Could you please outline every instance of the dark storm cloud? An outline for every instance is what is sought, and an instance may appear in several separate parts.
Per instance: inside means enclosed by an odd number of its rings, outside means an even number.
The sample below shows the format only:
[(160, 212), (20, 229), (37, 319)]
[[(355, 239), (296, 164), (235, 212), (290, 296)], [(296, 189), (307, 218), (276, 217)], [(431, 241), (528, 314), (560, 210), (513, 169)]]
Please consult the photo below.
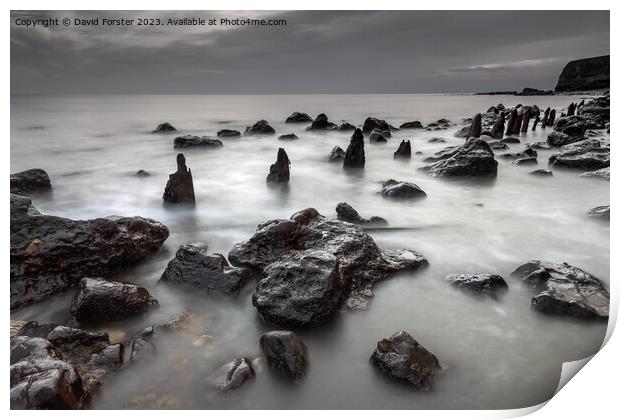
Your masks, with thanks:
[[(609, 13), (582, 11), (395, 11), (301, 11), (279, 12), (268, 11), (194, 12), (103, 12), (13, 12), (11, 32), (11, 87), (13, 93), (340, 93), (409, 92), (467, 92), (516, 89), (525, 87), (552, 88), (564, 64), (570, 60), (609, 53)], [(287, 19), (287, 26), (255, 27), (75, 27), (25, 28), (14, 25), (15, 17), (24, 15), (92, 18), (112, 17), (117, 18), (158, 17), (165, 21), (168, 17), (250, 17)]]

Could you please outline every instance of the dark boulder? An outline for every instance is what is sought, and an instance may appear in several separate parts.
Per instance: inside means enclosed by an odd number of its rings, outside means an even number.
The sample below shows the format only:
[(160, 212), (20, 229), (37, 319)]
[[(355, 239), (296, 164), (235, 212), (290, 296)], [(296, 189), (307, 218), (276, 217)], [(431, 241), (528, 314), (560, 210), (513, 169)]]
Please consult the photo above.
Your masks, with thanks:
[(487, 143), (492, 150), (501, 150), (510, 149), (510, 148), (507, 143), (500, 141), (502, 140), (496, 140), (492, 141), (488, 141)]
[(578, 138), (574, 138), (568, 135), (557, 131), (553, 131), (547, 135), (547, 143), (551, 146), (555, 147), (559, 147), (576, 142), (582, 139)]
[(144, 170), (141, 169), (137, 171), (135, 175), (136, 176), (140, 178), (148, 177), (152, 175), (148, 172)]
[(276, 162), (270, 166), (270, 170), (268, 175), (266, 179), (268, 183), (288, 183), (290, 178), (290, 161), (284, 149), (280, 148), (279, 147)]
[(551, 108), (549, 107), (547, 107), (544, 112), (544, 114), (541, 123), (541, 128), (546, 128), (547, 124), (548, 126), (548, 121)]
[(298, 140), (298, 137), (293, 133), (288, 134), (281, 135), (277, 138), (280, 140)]
[(414, 199), (425, 198), (427, 195), (422, 189), (415, 184), (408, 182), (398, 181), (391, 179), (383, 182), (380, 193), (384, 198), (401, 199)]
[(588, 121), (582, 116), (578, 116), (574, 115), (560, 118), (555, 124), (554, 130), (565, 134), (571, 137), (578, 138), (584, 137), (585, 133), (588, 128), (597, 128), (595, 127), (590, 127)]
[(553, 166), (577, 169), (592, 170), (596, 170), (610, 166), (610, 148), (602, 146), (598, 140), (589, 139), (577, 142), (561, 147), (558, 153), (554, 154), (549, 157), (549, 164)]
[(544, 262), (533, 260), (518, 267), (511, 275), (518, 277), (531, 286), (539, 289), (539, 293), (531, 299), (531, 304), (533, 308), (545, 313), (567, 315), (580, 318), (602, 318), (607, 319), (609, 315), (609, 294), (599, 279), (581, 269), (565, 263), (559, 264)]
[(79, 323), (95, 323), (122, 320), (146, 312), (159, 306), (158, 301), (143, 287), (132, 284), (108, 281), (102, 278), (85, 278), (80, 280), (78, 290), (71, 303), (70, 312)]
[(453, 134), (455, 136), (453, 137), (462, 138), (467, 138), (469, 134), (470, 130), (470, 126), (463, 126)]
[(312, 122), (313, 120), (308, 114), (300, 112), (295, 112), (289, 116), (286, 120), (285, 122), (288, 123), (303, 123)]
[(328, 156), (327, 159), (329, 162), (333, 162), (337, 161), (344, 160), (346, 154), (344, 150), (338, 146), (335, 146), (331, 151)]
[(433, 164), (419, 169), (428, 172), (431, 176), (452, 177), (495, 177), (497, 174), (497, 162), (494, 158), (493, 152), (486, 142), (480, 139), (474, 138), (469, 138), (463, 145), (448, 151), (441, 156), (440, 160)]
[(351, 223), (369, 227), (385, 226), (389, 223), (384, 219), (377, 216), (373, 216), (369, 219), (362, 218), (359, 214), (355, 209), (345, 202), (340, 202), (336, 207), (337, 219)]
[(221, 393), (227, 393), (235, 390), (241, 387), (255, 377), (255, 372), (251, 365), (251, 361), (246, 358), (240, 358), (232, 361), (221, 366), (207, 378), (208, 386), (214, 391)]
[(474, 117), (470, 126), (469, 129), (467, 137), (470, 138), (478, 138), (481, 136), (482, 126), (482, 115), (479, 113), (474, 116)]
[(559, 77), (555, 90), (561, 92), (609, 88), (610, 86), (610, 55), (601, 56), (571, 61), (564, 67)]
[(341, 122), (338, 126), (338, 131), (353, 131), (357, 128), (355, 126), (345, 121), (346, 122)]
[(372, 143), (385, 143), (389, 140), (387, 140), (391, 135), (389, 131), (382, 131), (375, 129), (370, 133), (369, 140)]
[(217, 139), (213, 139), (206, 137), (195, 136), (189, 135), (174, 138), (174, 149), (195, 147), (208, 148), (218, 148), (223, 146), (223, 143)]
[(495, 139), (502, 139), (503, 135), (504, 135), (505, 125), (505, 116), (504, 111), (501, 111), (498, 116), (498, 117), (495, 121), (489, 133), (490, 136)]
[(43, 300), (77, 285), (78, 281), (84, 277), (95, 276), (105, 276), (125, 268), (157, 251), (169, 235), (169, 230), (163, 225), (155, 220), (138, 217), (124, 217), (114, 216), (82, 221), (41, 214), (33, 207), (30, 199), (21, 196), (11, 195), (10, 238), (10, 273), (11, 305), (12, 309)]
[(307, 129), (310, 130), (334, 130), (338, 128), (337, 124), (330, 122), (325, 114), (321, 113), (316, 117), (312, 123)]
[(39, 192), (50, 191), (52, 187), (50, 179), (47, 173), (42, 169), (30, 169), (28, 170), (10, 175), (10, 193), (22, 195), (33, 192)]
[(506, 137), (500, 140), (503, 141), (501, 142), (508, 144), (520, 144), (521, 142), (518, 138), (512, 137)]
[(457, 288), (461, 288), (470, 291), (492, 294), (502, 291), (507, 291), (508, 286), (504, 279), (500, 276), (495, 274), (451, 274), (446, 277), (446, 281), (451, 285)]
[(275, 135), (275, 130), (269, 124), (266, 120), (258, 120), (254, 125), (246, 127), (244, 134), (245, 136), (268, 135)]
[(246, 269), (231, 267), (223, 256), (219, 254), (208, 255), (199, 247), (191, 245), (181, 245), (177, 251), (175, 256), (168, 264), (160, 279), (162, 283), (178, 286), (190, 291), (199, 291), (211, 296), (229, 296), (238, 294), (249, 278), (249, 273)]
[(343, 162), (343, 167), (348, 168), (363, 168), (365, 164), (364, 139), (362, 131), (360, 129), (356, 129), (352, 136), (348, 147), (347, 148)]
[(382, 131), (390, 131), (390, 127), (388, 123), (384, 120), (379, 119), (374, 117), (368, 117), (365, 121), (363, 125), (362, 132), (365, 134), (371, 133), (375, 129)]
[(424, 128), (420, 121), (412, 121), (410, 122), (406, 122), (400, 125), (399, 129), (422, 129)]
[(510, 113), (509, 116), (506, 126), (505, 136), (509, 136), (515, 134), (519, 134), (515, 132), (514, 133), (513, 128), (516, 124), (517, 118), (518, 120), (518, 112), (516, 108), (513, 108)]
[(377, 346), (370, 358), (370, 363), (390, 378), (413, 385), (416, 389), (429, 390), (441, 370), (441, 367), (437, 358), (430, 352), (420, 344), (410, 335), (403, 331), (399, 331), (391, 336), (389, 339), (383, 339), (377, 343)]
[(176, 128), (171, 125), (170, 123), (166, 122), (159, 124), (154, 131), (154, 132), (165, 133), (172, 132), (176, 131)]
[(240, 137), (241, 133), (237, 130), (225, 129), (221, 130), (217, 132), (217, 137), (228, 138)]
[(162, 198), (165, 204), (169, 204), (186, 203), (193, 204), (195, 203), (195, 199), (192, 174), (191, 169), (187, 168), (185, 158), (183, 154), (177, 154), (177, 171), (169, 175), (169, 178), (165, 187)]
[(398, 148), (394, 153), (394, 159), (410, 159), (411, 157), (411, 145), (409, 140), (402, 140)]
[(604, 206), (598, 206), (593, 208), (589, 210), (587, 214), (591, 217), (595, 218), (602, 219), (610, 220), (610, 207), (611, 206), (608, 205)]
[(548, 177), (553, 176), (553, 175), (552, 171), (544, 169), (537, 169), (528, 173), (531, 175), (544, 177)]
[(293, 381), (300, 381), (304, 377), (308, 360), (306, 346), (294, 332), (288, 331), (272, 331), (264, 334), (260, 337), (260, 346), (266, 362), (269, 368), (286, 378)]
[(553, 126), (555, 122), (556, 112), (556, 110), (552, 108), (549, 114), (549, 117), (547, 121), (547, 126)]
[(535, 156), (523, 156), (525, 157), (520, 157), (514, 160), (511, 164), (521, 166), (528, 165), (536, 165), (538, 164), (537, 159)]

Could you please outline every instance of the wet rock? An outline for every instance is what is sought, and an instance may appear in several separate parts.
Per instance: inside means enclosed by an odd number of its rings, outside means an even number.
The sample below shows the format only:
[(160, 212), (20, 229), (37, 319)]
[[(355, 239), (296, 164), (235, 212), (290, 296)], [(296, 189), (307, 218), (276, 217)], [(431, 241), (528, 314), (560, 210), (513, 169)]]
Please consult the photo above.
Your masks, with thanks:
[(572, 143), (579, 141), (581, 139), (571, 137), (566, 134), (556, 131), (552, 131), (547, 138), (547, 143), (554, 147), (560, 147)]
[(345, 202), (340, 202), (336, 207), (337, 219), (351, 223), (366, 226), (384, 226), (388, 224), (386, 220), (382, 218), (377, 216), (373, 216), (369, 219), (363, 219), (355, 209)]
[(308, 114), (300, 112), (294, 112), (286, 119), (285, 123), (303, 123), (312, 122), (313, 120)]
[(383, 339), (377, 343), (377, 347), (372, 354), (370, 358), (370, 362), (383, 373), (394, 380), (405, 382), (414, 386), (415, 388), (423, 390), (429, 390), (441, 369), (438, 359), (430, 352), (420, 344), (410, 335), (403, 331), (399, 331), (391, 336), (389, 339)]
[(353, 131), (357, 128), (355, 126), (345, 121), (339, 124), (337, 129), (339, 130), (337, 131)]
[(494, 140), (496, 141), (491, 141), (487, 142), (487, 143), (492, 150), (503, 150), (511, 148), (505, 143), (499, 140)]
[(533, 149), (541, 149), (546, 150), (551, 149), (551, 146), (546, 142), (533, 142), (525, 144), (527, 147)]
[(513, 134), (517, 134), (519, 133), (513, 131), (513, 128), (516, 124), (517, 118), (518, 120), (518, 112), (516, 108), (513, 108), (510, 113), (509, 116), (506, 126), (505, 136), (509, 136)]
[(501, 142), (508, 144), (520, 144), (521, 142), (518, 138), (512, 137), (506, 137), (500, 140), (503, 141)]
[(503, 135), (504, 135), (505, 125), (505, 116), (504, 111), (500, 111), (498, 117), (495, 121), (489, 133), (489, 135), (493, 138), (498, 139), (502, 139)]
[(160, 279), (164, 283), (178, 286), (191, 291), (199, 291), (211, 296), (230, 296), (238, 294), (249, 278), (249, 273), (246, 269), (231, 267), (223, 256), (219, 254), (208, 255), (199, 247), (191, 245), (181, 245), (177, 251), (175, 256), (168, 264)]
[(582, 116), (577, 116), (573, 115), (560, 118), (555, 124), (554, 130), (565, 134), (571, 137), (576, 138), (580, 138), (584, 137), (585, 133), (588, 128), (596, 128), (595, 126), (591, 127), (587, 120)]
[(402, 140), (398, 148), (394, 153), (394, 159), (410, 159), (411, 157), (411, 145), (409, 140)]
[(183, 154), (177, 154), (177, 171), (169, 176), (162, 198), (165, 203), (169, 204), (186, 203), (193, 204), (195, 203), (195, 199), (192, 174), (191, 169), (187, 168), (185, 158)]
[(33, 207), (30, 199), (21, 196), (11, 195), (10, 240), (10, 275), (11, 305), (12, 309), (43, 300), (77, 285), (81, 278), (91, 276), (105, 276), (128, 267), (157, 251), (169, 235), (168, 228), (155, 220), (138, 217), (123, 217), (115, 216), (81, 221), (41, 214)]
[(321, 113), (316, 117), (312, 123), (308, 128), (308, 130), (334, 130), (338, 128), (337, 124), (330, 122), (325, 114)]
[(517, 159), (516, 159), (511, 163), (514, 165), (522, 166), (527, 165), (536, 165), (538, 164), (537, 159), (535, 156), (528, 156), (524, 157), (521, 157)]
[(611, 206), (608, 205), (604, 206), (598, 206), (593, 208), (588, 211), (589, 216), (594, 218), (610, 220), (610, 207)]
[(486, 142), (480, 139), (474, 138), (469, 138), (463, 145), (448, 151), (442, 155), (439, 161), (429, 166), (419, 168), (433, 176), (450, 177), (495, 177), (497, 174), (497, 162), (494, 158), (493, 152)]
[(401, 199), (417, 199), (426, 197), (426, 193), (419, 187), (415, 184), (408, 182), (398, 181), (391, 179), (383, 182), (380, 193), (384, 198)]
[(539, 169), (529, 172), (530, 175), (545, 177), (549, 177), (554, 175), (553, 174), (552, 171), (544, 169)]
[(549, 164), (555, 166), (560, 167), (590, 170), (595, 170), (609, 167), (610, 163), (610, 151), (609, 147), (603, 147), (598, 140), (588, 139), (590, 140), (584, 140), (567, 145), (560, 148), (559, 152), (549, 157)]
[(482, 126), (482, 115), (479, 113), (475, 115), (469, 128), (468, 134), (467, 138), (478, 138), (481, 136)]
[(221, 130), (217, 132), (217, 137), (225, 138), (229, 138), (240, 137), (241, 133), (237, 130), (225, 129)]
[(159, 124), (154, 131), (155, 132), (163, 133), (172, 132), (176, 131), (176, 128), (171, 125), (170, 123), (166, 122)]
[(269, 368), (290, 380), (297, 381), (303, 379), (308, 361), (306, 346), (294, 332), (288, 331), (273, 331), (263, 334), (260, 338), (260, 346), (266, 362)]
[(293, 133), (288, 134), (281, 135), (277, 138), (280, 140), (296, 140), (299, 138)]
[(586, 177), (595, 177), (602, 178), (608, 180), (610, 180), (610, 167), (607, 167), (602, 169), (583, 173), (579, 176)]
[(343, 167), (348, 168), (363, 168), (365, 164), (364, 139), (362, 131), (360, 129), (356, 129), (351, 138), (349, 146), (347, 148), (343, 162)]
[(531, 118), (531, 109), (530, 107), (526, 107), (524, 111), (521, 125), (520, 130), (521, 133), (525, 133), (528, 131), (530, 118)]
[(358, 226), (338, 220), (328, 219), (320, 215), (315, 209), (309, 208), (294, 214), (290, 219), (269, 221), (259, 225), (256, 233), (249, 240), (236, 244), (229, 254), (229, 259), (234, 266), (252, 268), (264, 274), (272, 263), (282, 264), (289, 260), (300, 261), (296, 255), (308, 251), (324, 251), (337, 259), (342, 284), (350, 285), (345, 292), (346, 304), (351, 308), (364, 308), (372, 294), (372, 288), (374, 284), (401, 270), (414, 270), (425, 267), (428, 263), (421, 255), (409, 250), (396, 250), (392, 251), (380, 250), (371, 237)]
[(331, 151), (328, 156), (327, 158), (329, 162), (333, 162), (337, 161), (344, 160), (346, 154), (344, 150), (338, 146), (335, 146)]
[(362, 132), (365, 134), (371, 133), (372, 131), (376, 129), (380, 131), (390, 131), (390, 127), (388, 123), (384, 120), (379, 119), (374, 117), (368, 117), (365, 121), (363, 125)]
[(77, 292), (72, 301), (70, 311), (76, 320), (81, 323), (95, 323), (122, 320), (146, 312), (159, 306), (158, 301), (143, 287), (132, 284), (108, 281), (102, 278), (86, 278), (80, 280)]
[(16, 173), (10, 175), (10, 190), (11, 194), (15, 194), (24, 195), (33, 192), (39, 192), (50, 191), (52, 187), (50, 179), (47, 173), (42, 169), (30, 169), (22, 172)]
[(136, 172), (135, 176), (142, 178), (143, 177), (148, 177), (152, 175), (148, 172), (144, 170), (141, 169)]
[(245, 136), (268, 135), (275, 135), (275, 130), (269, 124), (266, 120), (258, 120), (254, 125), (246, 127), (244, 134)]
[(533, 260), (518, 267), (512, 274), (533, 287), (540, 289), (539, 293), (532, 298), (531, 305), (534, 309), (547, 313), (565, 315), (581, 318), (609, 318), (609, 294), (599, 279), (579, 268), (570, 265), (566, 263), (558, 264)]
[(174, 149), (195, 147), (214, 148), (218, 148), (223, 146), (223, 143), (219, 140), (215, 139), (211, 139), (207, 137), (194, 136), (190, 135), (183, 136), (174, 138)]
[(541, 128), (546, 128), (551, 108), (549, 107), (547, 107), (544, 112), (544, 114), (541, 123)]
[(476, 292), (494, 294), (498, 292), (507, 290), (508, 286), (504, 279), (500, 275), (484, 273), (485, 274), (451, 274), (446, 277), (446, 281), (451, 285), (457, 288), (461, 288)]
[(389, 131), (380, 131), (376, 129), (375, 129), (370, 133), (369, 140), (372, 143), (384, 143), (388, 141), (387, 138), (389, 138), (391, 135)]
[(255, 373), (250, 361), (246, 358), (240, 358), (225, 364), (219, 368), (207, 378), (208, 386), (215, 391), (221, 393), (226, 393), (238, 389), (255, 377)]
[(461, 138), (467, 138), (469, 134), (470, 130), (470, 126), (465, 126), (461, 128), (454, 133), (454, 137)]
[(551, 109), (547, 123), (547, 126), (553, 126), (555, 121), (556, 114), (556, 110), (555, 109)]
[(424, 128), (420, 121), (412, 121), (410, 122), (406, 122), (400, 125), (399, 129), (422, 129)]
[(290, 161), (284, 149), (280, 148), (279, 147), (276, 162), (270, 166), (270, 170), (266, 180), (267, 180), (267, 183), (288, 183), (290, 178)]

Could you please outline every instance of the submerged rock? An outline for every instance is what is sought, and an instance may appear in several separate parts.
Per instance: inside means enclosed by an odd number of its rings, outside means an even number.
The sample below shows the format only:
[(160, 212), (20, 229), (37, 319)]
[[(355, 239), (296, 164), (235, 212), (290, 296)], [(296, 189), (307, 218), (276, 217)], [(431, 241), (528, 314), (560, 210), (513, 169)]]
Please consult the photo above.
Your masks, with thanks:
[(595, 170), (604, 168), (610, 166), (610, 148), (602, 146), (598, 140), (588, 139), (566, 145), (561, 147), (558, 153), (554, 154), (549, 157), (549, 164), (555, 166), (569, 168), (589, 170)]
[(164, 122), (164, 123), (159, 124), (154, 131), (155, 132), (165, 133), (168, 132), (172, 132), (176, 131), (176, 128), (169, 123), (168, 122)]
[(480, 139), (474, 138), (470, 138), (461, 146), (452, 149), (446, 150), (439, 157), (439, 161), (429, 166), (419, 168), (433, 176), (452, 177), (466, 177), (470, 176), (479, 177), (495, 177), (497, 174), (497, 162), (494, 158), (493, 152), (486, 142)]
[(223, 143), (219, 140), (206, 137), (195, 136), (189, 135), (174, 138), (174, 149), (183, 148), (197, 147), (212, 148), (218, 148), (223, 146)]
[(366, 226), (384, 226), (388, 224), (386, 220), (382, 218), (377, 216), (373, 216), (369, 219), (363, 219), (355, 209), (345, 202), (340, 202), (342, 203), (338, 203), (336, 207), (337, 219), (351, 223)]
[(399, 129), (422, 129), (424, 128), (420, 121), (412, 121), (410, 122), (406, 122), (400, 125)]
[(142, 178), (143, 177), (148, 177), (152, 175), (148, 172), (144, 170), (141, 169), (136, 172), (135, 176)]
[(10, 175), (10, 193), (15, 194), (24, 195), (31, 192), (39, 192), (50, 191), (52, 187), (50, 179), (47, 173), (42, 169), (30, 169), (22, 172), (16, 173)]
[(594, 218), (605, 219), (609, 220), (610, 218), (610, 207), (611, 206), (608, 205), (604, 206), (598, 206), (593, 208), (588, 211), (588, 215)]
[(125, 268), (157, 251), (169, 235), (169, 229), (155, 220), (138, 217), (124, 217), (114, 216), (82, 221), (41, 214), (33, 207), (30, 199), (21, 196), (11, 195), (10, 238), (10, 273), (11, 305), (12, 309), (43, 300), (77, 285), (78, 281), (84, 277), (95, 276), (105, 276)]
[(159, 306), (158, 301), (143, 287), (132, 284), (108, 281), (102, 278), (93, 278), (85, 277), (79, 281), (78, 291), (71, 302), (70, 312), (79, 323), (95, 323), (122, 320), (146, 312)]
[(530, 174), (530, 175), (546, 177), (553, 176), (553, 175), (552, 171), (544, 169), (537, 169), (528, 173)]
[(363, 168), (365, 164), (364, 139), (362, 131), (360, 129), (356, 129), (351, 138), (349, 146), (347, 148), (343, 162), (343, 167), (348, 168)]
[[(320, 215), (315, 209), (309, 208), (296, 213), (290, 219), (269, 221), (259, 225), (257, 232), (247, 241), (236, 244), (229, 254), (229, 260), (236, 266), (251, 268), (266, 274), (273, 263), (280, 267), (288, 262), (303, 267), (303, 255), (311, 255), (315, 261), (314, 265), (328, 266), (333, 263), (332, 258), (336, 258), (339, 272), (340, 284), (344, 287), (343, 299), (350, 308), (364, 308), (372, 294), (372, 288), (374, 284), (401, 270), (415, 270), (429, 265), (422, 256), (411, 250), (381, 251), (371, 237), (358, 226), (338, 220), (328, 219)], [(273, 297), (285, 299), (287, 294)], [(296, 314), (291, 314), (291, 319), (297, 319)], [(298, 281), (291, 278), (291, 283)], [(317, 259), (324, 259), (323, 263)]]
[(288, 331), (273, 331), (263, 334), (260, 338), (260, 346), (264, 356), (267, 366), (271, 369), (287, 379), (295, 381), (299, 381), (303, 379), (308, 361), (306, 346), (294, 332)]
[(277, 138), (280, 140), (296, 140), (299, 138), (293, 133), (288, 134), (281, 135)]
[(254, 125), (246, 127), (244, 134), (245, 136), (266, 135), (275, 135), (275, 130), (269, 124), (266, 120), (258, 120)]
[(377, 346), (370, 358), (370, 362), (383, 373), (394, 380), (405, 382), (414, 386), (415, 388), (423, 390), (429, 390), (441, 369), (438, 359), (430, 352), (420, 344), (410, 335), (404, 331), (399, 331), (391, 336), (389, 339), (383, 339), (377, 343)]
[(606, 167), (595, 171), (587, 172), (580, 174), (580, 176), (585, 177), (597, 177), (602, 178), (608, 180), (610, 180), (610, 167)]
[(255, 377), (255, 373), (250, 361), (246, 358), (240, 358), (225, 364), (219, 368), (207, 378), (207, 382), (210, 388), (219, 393), (225, 393), (236, 390)]
[(286, 153), (283, 148), (279, 148), (276, 162), (270, 166), (270, 170), (268, 175), (266, 179), (268, 183), (288, 183), (290, 178), (290, 161)]
[(422, 189), (415, 184), (409, 182), (399, 181), (391, 179), (383, 182), (380, 193), (384, 198), (403, 199), (411, 199), (426, 198), (426, 193)]
[(528, 284), (541, 290), (531, 301), (531, 306), (539, 311), (552, 314), (568, 315), (580, 318), (609, 318), (609, 294), (599, 279), (579, 268), (570, 265), (566, 263), (558, 264), (533, 260), (518, 267), (512, 274), (520, 278)]
[(333, 162), (337, 161), (344, 160), (346, 154), (344, 150), (338, 146), (335, 146), (331, 151), (328, 156), (327, 159), (329, 162)]
[(321, 113), (316, 117), (312, 123), (308, 128), (308, 130), (334, 130), (338, 128), (337, 124), (330, 122), (325, 114)]
[(181, 203), (195, 204), (195, 199), (191, 169), (187, 168), (185, 158), (183, 154), (177, 154), (177, 171), (169, 176), (163, 195), (163, 199), (164, 203), (172, 204)]
[(225, 129), (221, 130), (217, 132), (217, 137), (228, 138), (240, 137), (241, 133), (237, 130)]
[(313, 120), (308, 114), (300, 112), (294, 112), (286, 119), (285, 123), (301, 123), (312, 122)]
[(168, 264), (160, 279), (164, 283), (178, 286), (191, 291), (200, 291), (212, 296), (229, 296), (238, 294), (249, 278), (249, 273), (246, 269), (231, 267), (223, 256), (219, 254), (208, 255), (199, 247), (191, 245), (181, 245), (177, 251), (175, 256)]
[(466, 289), (470, 291), (493, 294), (498, 292), (507, 290), (508, 286), (504, 279), (500, 275), (484, 273), (485, 274), (451, 274), (446, 277), (447, 282), (454, 287)]

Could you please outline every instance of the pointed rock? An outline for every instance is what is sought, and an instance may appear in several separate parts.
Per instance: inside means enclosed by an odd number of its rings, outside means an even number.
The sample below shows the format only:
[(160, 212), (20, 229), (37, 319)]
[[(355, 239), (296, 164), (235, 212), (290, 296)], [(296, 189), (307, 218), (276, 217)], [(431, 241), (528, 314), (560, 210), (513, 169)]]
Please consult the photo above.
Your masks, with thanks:
[(164, 191), (163, 198), (164, 202), (173, 204), (180, 203), (195, 203), (195, 199), (192, 174), (191, 169), (187, 168), (185, 158), (183, 154), (177, 154), (177, 171), (170, 175)]
[(275, 163), (271, 165), (269, 173), (267, 177), (267, 183), (288, 183), (290, 176), (290, 161), (283, 147), (278, 149), (277, 159)]
[(346, 151), (343, 163), (343, 167), (348, 168), (363, 168), (365, 165), (364, 138), (361, 129), (356, 129), (351, 138), (350, 143)]

